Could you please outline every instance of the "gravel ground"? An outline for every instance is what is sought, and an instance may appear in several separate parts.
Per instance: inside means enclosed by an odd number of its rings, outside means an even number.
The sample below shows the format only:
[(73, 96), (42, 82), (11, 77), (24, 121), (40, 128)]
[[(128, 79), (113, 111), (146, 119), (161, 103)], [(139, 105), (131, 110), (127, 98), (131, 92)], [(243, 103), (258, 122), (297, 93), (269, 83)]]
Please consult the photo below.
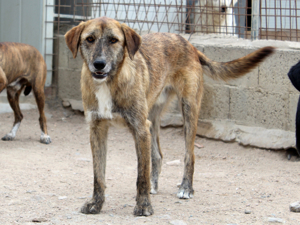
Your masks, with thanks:
[[(43, 224), (198, 224), (271, 224), (275, 222), (289, 224), (300, 224), (300, 213), (289, 212), (289, 204), (300, 200), (300, 163), (294, 158), (288, 161), (284, 152), (242, 147), (236, 143), (226, 143), (197, 137), (195, 142), (204, 148), (195, 147), (196, 162), (195, 166), (194, 183), (195, 194), (193, 199), (187, 200), (181, 200), (176, 198), (177, 186), (181, 181), (183, 173), (184, 144), (182, 130), (178, 128), (167, 128), (161, 130), (160, 141), (164, 156), (162, 171), (159, 181), (159, 193), (151, 196), (154, 211), (154, 215), (149, 217), (133, 217), (133, 211), (135, 204), (136, 184), (136, 159), (133, 140), (127, 129), (111, 128), (109, 135), (106, 179), (107, 183), (106, 200), (101, 213), (97, 215), (83, 215), (79, 211), (83, 203), (91, 197), (93, 186), (92, 160), (89, 142), (89, 130), (82, 114), (57, 106), (47, 107), (48, 127), (52, 142), (49, 146), (39, 143), (40, 133), (37, 110), (27, 110), (23, 112), (24, 119), (15, 140), (11, 142), (0, 141), (0, 199), (0, 224), (33, 224), (39, 222)], [(0, 135), (4, 136), (12, 127), (13, 119), (13, 113), (0, 114)], [(180, 159), (180, 162), (170, 166), (168, 162)]]

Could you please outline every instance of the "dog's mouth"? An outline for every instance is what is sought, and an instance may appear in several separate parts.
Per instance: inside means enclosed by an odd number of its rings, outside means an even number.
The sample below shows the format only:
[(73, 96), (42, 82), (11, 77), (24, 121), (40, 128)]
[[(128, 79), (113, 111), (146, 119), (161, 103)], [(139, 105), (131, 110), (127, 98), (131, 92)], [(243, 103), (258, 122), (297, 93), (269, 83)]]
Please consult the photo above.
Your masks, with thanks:
[(105, 73), (97, 71), (98, 72), (92, 73), (92, 76), (96, 79), (103, 79), (107, 77), (108, 75), (109, 74)]

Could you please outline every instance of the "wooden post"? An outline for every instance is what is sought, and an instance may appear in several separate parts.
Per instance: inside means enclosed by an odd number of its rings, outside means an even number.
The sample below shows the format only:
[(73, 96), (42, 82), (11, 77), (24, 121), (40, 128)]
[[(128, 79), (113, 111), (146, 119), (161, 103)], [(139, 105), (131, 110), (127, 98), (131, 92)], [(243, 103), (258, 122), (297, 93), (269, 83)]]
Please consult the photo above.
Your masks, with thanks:
[(260, 0), (252, 0), (252, 6), (251, 23), (251, 40), (257, 40), (259, 36), (259, 18)]

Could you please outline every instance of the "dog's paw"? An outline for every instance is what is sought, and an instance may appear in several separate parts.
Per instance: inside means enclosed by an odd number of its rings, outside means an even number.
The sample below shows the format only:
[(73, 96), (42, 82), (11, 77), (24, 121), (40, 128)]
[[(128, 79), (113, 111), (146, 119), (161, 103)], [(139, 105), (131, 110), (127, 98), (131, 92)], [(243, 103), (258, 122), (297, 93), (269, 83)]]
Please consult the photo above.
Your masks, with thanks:
[(4, 141), (12, 141), (13, 140), (15, 136), (11, 133), (6, 134), (4, 137), (2, 137), (3, 142)]
[(177, 197), (180, 199), (189, 199), (193, 197), (194, 191), (192, 189), (188, 188), (180, 188), (177, 194)]
[(149, 194), (144, 194), (146, 195), (141, 195), (137, 196), (137, 203), (134, 209), (134, 215), (137, 216), (149, 216), (153, 214), (153, 210), (151, 205), (150, 198)]
[(151, 185), (150, 194), (157, 194), (157, 190), (158, 188), (157, 181), (155, 186), (155, 182), (152, 182), (151, 180)]
[(147, 205), (136, 205), (134, 211), (134, 215), (137, 216), (149, 216), (153, 214), (154, 213), (152, 208), (151, 204)]
[(42, 134), (40, 138), (40, 142), (46, 144), (50, 144), (51, 143), (51, 139), (49, 135), (43, 134)]
[(100, 213), (101, 209), (102, 209), (103, 203), (98, 203), (94, 201), (89, 201), (91, 202), (87, 202), (82, 206), (81, 211), (81, 213), (88, 214), (96, 214)]
[(151, 187), (150, 194), (157, 194), (157, 190), (155, 190), (155, 189)]

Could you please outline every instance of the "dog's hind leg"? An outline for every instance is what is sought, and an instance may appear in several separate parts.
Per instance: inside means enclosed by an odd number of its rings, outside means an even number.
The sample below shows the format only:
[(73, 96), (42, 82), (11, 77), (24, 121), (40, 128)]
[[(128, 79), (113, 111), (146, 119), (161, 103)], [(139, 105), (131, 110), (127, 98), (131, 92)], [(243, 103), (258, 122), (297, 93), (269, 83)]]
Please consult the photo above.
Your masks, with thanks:
[(14, 112), (14, 118), (15, 118), (12, 130), (1, 139), (5, 141), (10, 141), (14, 139), (21, 123), (23, 116), (20, 109), (19, 104), (19, 97), (21, 92), (23, 88), (21, 88), (18, 90), (14, 89), (16, 88), (12, 86), (8, 86), (7, 89), (7, 97), (10, 105)]
[(6, 86), (8, 82), (5, 74), (1, 67), (0, 68), (0, 94)]
[[(185, 142), (184, 174), (177, 196), (178, 198), (187, 199), (193, 197), (194, 192), (193, 187), (193, 179), (195, 158), (194, 153), (194, 145), (197, 128), (198, 117), (200, 109), (202, 97), (203, 89), (203, 82), (200, 78), (193, 83), (189, 82), (190, 86), (185, 86), (182, 93), (179, 93), (180, 100), (181, 104), (181, 108), (184, 121), (184, 127), (183, 127)], [(190, 78), (194, 74), (189, 74)]]
[(194, 192), (193, 187), (194, 161), (195, 163), (194, 148), (194, 143), (196, 134), (197, 126), (198, 115), (196, 107), (194, 104), (192, 104), (184, 99), (182, 99), (182, 112), (184, 120), (184, 126), (185, 148), (184, 169), (184, 173), (181, 185), (177, 194), (177, 197), (180, 198), (187, 199), (192, 197)]
[(147, 118), (151, 121), (152, 125), (150, 129), (151, 137), (151, 161), (152, 165), (151, 174), (151, 188), (150, 193), (152, 194), (156, 194), (158, 189), (158, 183), (159, 175), (161, 171), (162, 161), (163, 155), (161, 149), (159, 140), (160, 122), (161, 116), (163, 112), (168, 106), (175, 96), (175, 94), (174, 90), (169, 88), (165, 88), (160, 95), (157, 101), (154, 105), (149, 113), (149, 118)]
[(49, 135), (48, 134), (47, 130), (46, 117), (44, 111), (45, 102), (44, 87), (43, 85), (39, 85), (37, 88), (36, 84), (34, 87), (33, 85), (33, 92), (35, 97), (39, 112), (40, 115), (39, 120), (41, 130), (42, 134), (41, 132), (40, 142), (45, 144), (49, 144), (51, 143), (51, 139)]
[(150, 129), (151, 137), (151, 161), (152, 165), (151, 174), (151, 188), (150, 192), (151, 194), (155, 194), (157, 193), (158, 185), (158, 181), (159, 175), (161, 171), (162, 159), (162, 154), (159, 141), (160, 120), (160, 116), (162, 112), (164, 105), (162, 104), (155, 104), (151, 110), (149, 114), (149, 119), (152, 123), (152, 125)]
[(107, 145), (108, 123), (107, 121), (101, 121), (97, 120), (90, 123), (90, 140), (93, 158), (94, 182), (94, 190), (92, 199), (84, 204), (85, 205), (81, 208), (81, 212), (87, 214), (96, 214), (100, 212), (102, 208), (103, 204), (105, 200), (105, 173), (106, 165)]

